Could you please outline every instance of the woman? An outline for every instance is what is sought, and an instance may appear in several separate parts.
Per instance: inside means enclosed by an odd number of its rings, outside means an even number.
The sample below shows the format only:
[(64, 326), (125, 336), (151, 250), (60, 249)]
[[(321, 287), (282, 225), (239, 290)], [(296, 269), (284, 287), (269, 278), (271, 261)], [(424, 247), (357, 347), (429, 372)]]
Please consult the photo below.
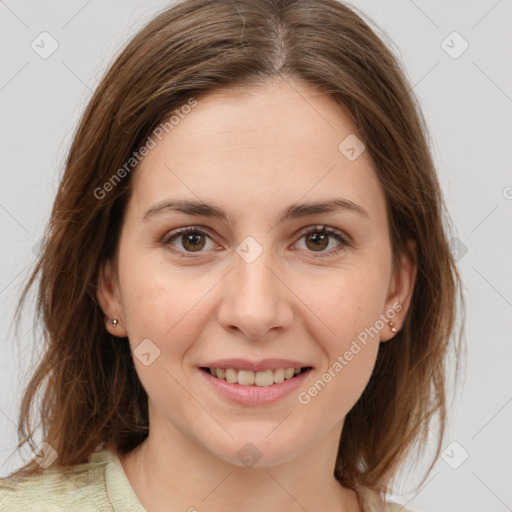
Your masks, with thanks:
[[(26, 390), (20, 411), (21, 440), (34, 450), (32, 460), (1, 484), (0, 510), (256, 510), (391, 511), (404, 509), (386, 500), (394, 476), (414, 443), (425, 444), (432, 417), (439, 415), (439, 456), (446, 414), (444, 366), (455, 321), (456, 297), (461, 282), (443, 230), (443, 200), (429, 151), (423, 118), (397, 61), (355, 10), (334, 0), (186, 0), (163, 11), (133, 38), (106, 74), (87, 107), (74, 139), (52, 212), (42, 253), (22, 297), (39, 276), (38, 310), (44, 323), (47, 349)], [(40, 390), (43, 443), (35, 443), (31, 410)]]

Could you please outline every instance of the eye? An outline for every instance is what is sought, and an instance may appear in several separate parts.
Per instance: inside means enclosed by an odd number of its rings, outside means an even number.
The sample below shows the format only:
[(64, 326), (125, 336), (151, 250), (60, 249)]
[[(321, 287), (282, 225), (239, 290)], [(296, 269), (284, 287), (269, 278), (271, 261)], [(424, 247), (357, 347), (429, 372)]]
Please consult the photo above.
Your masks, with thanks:
[[(326, 226), (317, 225), (315, 226), (306, 228), (300, 232), (301, 238), (306, 236), (305, 243), (307, 248), (313, 250), (307, 252), (312, 252), (321, 253), (317, 256), (322, 257), (336, 255), (347, 247), (350, 244), (340, 231)], [(329, 239), (331, 238), (339, 242), (337, 246), (333, 249), (326, 251), (324, 249), (329, 246)]]
[[(300, 240), (305, 237), (306, 251), (309, 252), (319, 253), (317, 257), (322, 257), (336, 255), (350, 245), (346, 238), (340, 231), (326, 226), (317, 225), (303, 229), (300, 233), (301, 237)], [(179, 257), (194, 257), (192, 253), (201, 253), (206, 246), (209, 239), (214, 249), (215, 245), (206, 231), (196, 226), (188, 226), (174, 231), (163, 238), (162, 244), (167, 247)], [(324, 250), (329, 246), (330, 238), (336, 240), (339, 244), (329, 251)], [(178, 243), (181, 247), (176, 247), (174, 243)]]
[[(214, 247), (215, 245), (206, 231), (195, 226), (183, 227), (172, 232), (162, 240), (162, 244), (166, 246), (174, 253), (181, 257), (195, 257), (193, 256), (189, 256), (183, 253), (198, 253), (203, 252), (203, 248), (207, 245), (206, 239), (209, 239)], [(177, 248), (173, 246), (174, 242), (178, 242), (181, 247)]]

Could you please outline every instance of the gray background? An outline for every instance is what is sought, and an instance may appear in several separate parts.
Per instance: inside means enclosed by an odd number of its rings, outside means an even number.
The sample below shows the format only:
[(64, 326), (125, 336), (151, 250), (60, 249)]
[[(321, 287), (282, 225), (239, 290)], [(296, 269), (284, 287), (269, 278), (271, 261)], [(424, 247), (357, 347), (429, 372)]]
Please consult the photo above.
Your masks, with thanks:
[[(512, 411), (510, 320), (512, 312), (511, 230), (512, 224), (512, 180), (510, 148), (512, 129), (511, 0), (452, 1), (400, 0), (387, 1), (364, 0), (350, 2), (369, 16), (381, 28), (404, 65), (422, 105), (432, 136), (432, 147), (449, 210), (455, 226), (453, 247), (457, 250), (467, 298), (465, 380), (457, 393), (450, 395), (450, 415), (444, 455), (436, 464), (422, 487), (416, 488), (429, 460), (409, 462), (400, 475), (393, 499), (416, 511), (512, 511), (512, 440), (511, 435)], [(11, 326), (15, 302), (34, 259), (57, 187), (67, 149), (82, 110), (112, 58), (141, 26), (169, 2), (133, 0), (101, 2), (97, 0), (44, 1), (0, 1), (0, 111), (1, 115), (0, 260), (0, 430), (0, 475), (5, 475), (19, 464), (18, 454), (10, 456), (16, 443), (18, 402), (33, 357), (30, 308), (17, 338)], [(59, 44), (56, 51), (44, 59), (30, 46), (44, 30)], [(44, 49), (51, 48), (47, 38)]]

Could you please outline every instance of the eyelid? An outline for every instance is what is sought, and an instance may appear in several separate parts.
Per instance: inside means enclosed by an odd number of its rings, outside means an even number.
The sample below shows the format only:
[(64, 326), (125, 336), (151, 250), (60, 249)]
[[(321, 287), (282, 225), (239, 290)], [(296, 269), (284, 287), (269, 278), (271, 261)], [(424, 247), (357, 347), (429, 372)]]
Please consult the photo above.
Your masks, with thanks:
[(312, 232), (322, 232), (328, 234), (332, 236), (339, 236), (343, 241), (347, 245), (351, 244), (351, 238), (346, 234), (342, 231), (336, 228), (323, 224), (314, 224), (316, 225), (311, 225), (301, 229), (298, 233), (302, 236), (306, 235)]
[(165, 233), (161, 240), (161, 242), (165, 244), (168, 243), (171, 239), (175, 238), (180, 235), (185, 234), (190, 232), (204, 234), (213, 239), (213, 233), (208, 227), (200, 225), (191, 225), (175, 229)]

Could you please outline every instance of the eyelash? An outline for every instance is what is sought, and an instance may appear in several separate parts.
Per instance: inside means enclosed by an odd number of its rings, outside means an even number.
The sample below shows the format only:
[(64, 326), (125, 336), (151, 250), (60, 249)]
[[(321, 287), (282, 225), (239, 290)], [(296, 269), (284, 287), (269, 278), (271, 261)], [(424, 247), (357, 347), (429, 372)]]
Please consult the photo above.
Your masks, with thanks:
[[(350, 244), (344, 236), (339, 231), (329, 227), (320, 225), (307, 227), (300, 231), (300, 236), (299, 241), (303, 237), (313, 233), (318, 233), (330, 236), (340, 242), (340, 245), (334, 249), (327, 251), (318, 252), (316, 257), (326, 257), (335, 256), (346, 248), (350, 246)], [(182, 251), (174, 248), (169, 244), (181, 235), (188, 234), (200, 234), (211, 238), (207, 232), (197, 226), (189, 226), (173, 231), (163, 238), (161, 243), (179, 257), (184, 258), (196, 258), (197, 256), (187, 255), (190, 254), (199, 254), (204, 251), (200, 251), (197, 253)], [(316, 251), (308, 251), (313, 253)]]

